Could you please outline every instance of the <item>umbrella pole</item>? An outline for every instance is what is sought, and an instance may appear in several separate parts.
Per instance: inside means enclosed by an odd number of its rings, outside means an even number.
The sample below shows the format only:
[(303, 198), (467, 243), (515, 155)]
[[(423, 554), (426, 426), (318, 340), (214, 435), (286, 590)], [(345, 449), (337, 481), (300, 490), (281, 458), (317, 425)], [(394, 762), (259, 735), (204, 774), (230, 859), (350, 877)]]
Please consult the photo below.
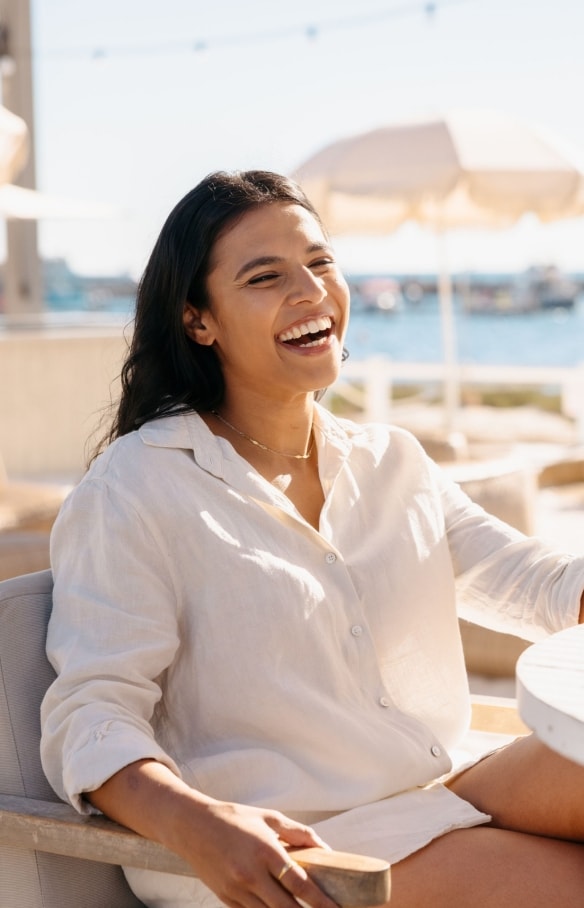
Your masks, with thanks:
[(438, 228), (436, 232), (439, 265), (438, 280), (438, 293), (441, 317), (444, 373), (443, 389), (444, 423), (444, 429), (448, 440), (456, 430), (456, 417), (460, 402), (460, 392), (456, 359), (456, 339), (452, 293), (452, 283), (447, 261), (446, 240), (443, 229)]

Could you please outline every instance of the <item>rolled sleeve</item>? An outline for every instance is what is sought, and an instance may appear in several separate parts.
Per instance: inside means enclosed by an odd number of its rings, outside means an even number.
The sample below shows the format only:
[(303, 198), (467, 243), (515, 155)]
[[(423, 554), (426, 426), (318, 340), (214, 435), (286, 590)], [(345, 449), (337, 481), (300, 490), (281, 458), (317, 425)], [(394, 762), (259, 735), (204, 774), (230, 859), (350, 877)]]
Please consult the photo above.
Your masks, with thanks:
[(67, 500), (54, 526), (51, 541), (51, 557), (55, 581), (53, 610), (48, 630), (47, 655), (58, 675), (44, 698), (41, 711), (42, 734), (41, 754), (44, 771), (56, 792), (83, 813), (91, 809), (81, 794), (96, 789), (121, 768), (139, 759), (152, 758), (168, 765), (178, 776), (179, 769), (155, 738), (151, 721), (161, 699), (161, 682), (179, 646), (177, 602), (164, 539), (146, 521), (138, 505), (113, 492), (103, 480), (83, 482)]

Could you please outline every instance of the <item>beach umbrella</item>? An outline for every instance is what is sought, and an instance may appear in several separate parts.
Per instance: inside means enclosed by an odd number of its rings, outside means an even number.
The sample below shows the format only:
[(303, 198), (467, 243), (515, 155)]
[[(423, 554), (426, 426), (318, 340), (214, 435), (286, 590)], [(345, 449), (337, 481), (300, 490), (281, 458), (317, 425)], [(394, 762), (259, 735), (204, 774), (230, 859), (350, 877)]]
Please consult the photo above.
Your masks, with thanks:
[[(30, 147), (29, 131), (25, 121), (4, 107), (0, 106), (0, 218), (10, 222), (37, 221), (43, 219), (61, 219), (110, 218), (115, 216), (115, 208), (102, 203), (90, 203), (46, 194), (25, 186), (17, 185), (13, 182), (25, 168), (29, 157)], [(35, 229), (12, 226), (7, 232), (7, 251), (3, 279), (4, 291), (12, 312), (18, 312), (32, 301), (40, 307), (41, 287), (41, 276)]]
[(12, 184), (25, 167), (29, 153), (29, 130), (24, 120), (4, 107), (0, 106), (0, 218), (25, 220), (93, 218), (112, 217), (114, 208), (105, 204), (73, 200)]
[(8, 183), (18, 175), (25, 165), (28, 155), (28, 130), (26, 124), (22, 119), (5, 108), (0, 106), (0, 184)]
[(449, 229), (466, 227), (507, 228), (528, 212), (545, 222), (584, 215), (584, 168), (575, 153), (564, 148), (560, 140), (540, 129), (502, 112), (487, 110), (460, 110), (425, 119), (400, 122), (335, 141), (306, 160), (293, 172), (333, 235), (388, 234), (409, 220), (434, 229), (439, 242), (439, 291), (442, 319), (445, 374), (445, 415), (447, 431), (452, 429), (458, 401), (454, 325), (450, 276), (446, 263), (444, 236)]
[(7, 183), (0, 185), (0, 218), (12, 220), (70, 220), (112, 218), (118, 214), (114, 206), (104, 203), (93, 202), (71, 199)]

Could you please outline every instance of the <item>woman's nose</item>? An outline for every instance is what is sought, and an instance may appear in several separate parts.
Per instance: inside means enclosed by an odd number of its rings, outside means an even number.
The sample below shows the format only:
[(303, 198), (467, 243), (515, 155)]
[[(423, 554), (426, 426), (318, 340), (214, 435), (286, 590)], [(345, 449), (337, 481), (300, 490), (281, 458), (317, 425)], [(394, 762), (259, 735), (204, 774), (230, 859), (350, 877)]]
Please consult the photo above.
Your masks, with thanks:
[(326, 297), (326, 292), (323, 280), (312, 272), (309, 268), (301, 267), (294, 275), (290, 290), (290, 296), (291, 302), (295, 303), (307, 301), (319, 303)]

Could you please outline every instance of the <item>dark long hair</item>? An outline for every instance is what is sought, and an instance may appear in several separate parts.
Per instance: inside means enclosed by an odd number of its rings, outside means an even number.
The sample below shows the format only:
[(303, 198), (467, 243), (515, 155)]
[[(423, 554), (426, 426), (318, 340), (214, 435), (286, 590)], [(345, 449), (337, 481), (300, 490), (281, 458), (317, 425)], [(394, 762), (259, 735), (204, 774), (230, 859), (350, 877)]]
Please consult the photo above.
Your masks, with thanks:
[(206, 411), (220, 407), (224, 393), (224, 380), (219, 362), (213, 347), (198, 344), (188, 337), (183, 326), (183, 307), (187, 301), (201, 311), (210, 308), (206, 285), (211, 254), (218, 238), (250, 209), (276, 202), (298, 204), (310, 212), (323, 227), (320, 218), (300, 187), (288, 178), (271, 172), (254, 170), (233, 173), (216, 172), (207, 176), (176, 205), (163, 226), (138, 287), (133, 335), (129, 351), (121, 371), (121, 398), (110, 429), (95, 453), (116, 438), (140, 427), (144, 422), (174, 412), (189, 410)]

